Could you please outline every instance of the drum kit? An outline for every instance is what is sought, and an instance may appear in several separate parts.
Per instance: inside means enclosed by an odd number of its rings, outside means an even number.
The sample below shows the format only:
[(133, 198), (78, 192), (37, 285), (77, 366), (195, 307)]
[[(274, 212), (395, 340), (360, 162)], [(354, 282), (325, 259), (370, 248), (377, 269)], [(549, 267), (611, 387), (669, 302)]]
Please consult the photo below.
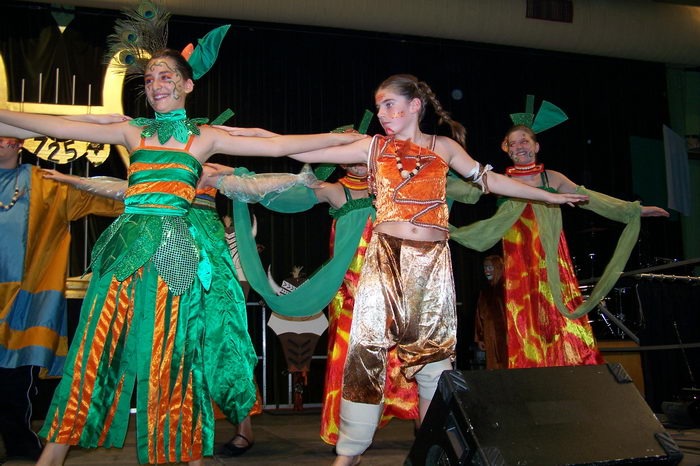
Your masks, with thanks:
[[(636, 262), (640, 268), (622, 274), (621, 278), (613, 289), (588, 316), (592, 328), (597, 339), (602, 340), (632, 340), (639, 344), (638, 334), (645, 329), (646, 321), (637, 290), (639, 286), (643, 286), (643, 280), (684, 280), (694, 284), (700, 284), (700, 278), (691, 276), (663, 275), (655, 272), (667, 270), (690, 264), (691, 261), (680, 261), (673, 259), (647, 256), (643, 252), (641, 234), (636, 249)], [(575, 232), (587, 239), (582, 242), (588, 249), (571, 256), (575, 272), (579, 282), (579, 288), (584, 298), (588, 298), (603, 269), (607, 262), (608, 251), (600, 255), (596, 251), (609, 248), (610, 244), (614, 244), (606, 234), (607, 228), (594, 226)], [(608, 243), (606, 248), (603, 243)]]

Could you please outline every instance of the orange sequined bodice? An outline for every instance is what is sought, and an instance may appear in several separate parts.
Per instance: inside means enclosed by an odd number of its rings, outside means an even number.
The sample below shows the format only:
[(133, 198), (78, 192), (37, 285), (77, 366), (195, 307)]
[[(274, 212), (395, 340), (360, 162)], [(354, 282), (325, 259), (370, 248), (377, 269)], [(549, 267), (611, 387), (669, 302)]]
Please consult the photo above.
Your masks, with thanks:
[[(377, 214), (375, 225), (385, 222), (408, 222), (414, 225), (448, 231), (448, 220), (449, 212), (446, 200), (446, 178), (449, 167), (443, 159), (431, 150), (417, 145), (411, 142), (378, 136), (373, 143), (370, 158), (370, 169), (374, 178), (375, 203)], [(397, 166), (397, 154), (405, 171), (412, 172), (420, 159), (420, 168), (415, 176), (403, 178)]]

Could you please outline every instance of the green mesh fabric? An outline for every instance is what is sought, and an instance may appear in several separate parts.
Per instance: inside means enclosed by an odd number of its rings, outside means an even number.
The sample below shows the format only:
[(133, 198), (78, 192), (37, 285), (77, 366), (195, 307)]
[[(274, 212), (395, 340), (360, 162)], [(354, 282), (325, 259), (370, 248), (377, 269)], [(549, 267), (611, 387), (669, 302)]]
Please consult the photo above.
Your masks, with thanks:
[(185, 219), (181, 217), (163, 217), (161, 242), (153, 257), (153, 261), (159, 273), (174, 295), (181, 295), (191, 286), (197, 273), (200, 258), (197, 247)]

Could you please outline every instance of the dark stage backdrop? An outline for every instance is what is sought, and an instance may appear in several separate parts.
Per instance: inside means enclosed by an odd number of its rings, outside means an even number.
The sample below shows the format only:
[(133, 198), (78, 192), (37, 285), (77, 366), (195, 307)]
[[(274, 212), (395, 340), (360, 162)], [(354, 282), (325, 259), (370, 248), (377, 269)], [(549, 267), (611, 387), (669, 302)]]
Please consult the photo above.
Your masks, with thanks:
[[(551, 169), (560, 170), (579, 184), (624, 199), (633, 200), (629, 142), (631, 136), (661, 139), (661, 125), (668, 122), (664, 64), (660, 64), (397, 35), (246, 22), (231, 20), (233, 26), (223, 44), (218, 63), (197, 84), (189, 103), (188, 115), (214, 117), (230, 106), (236, 113), (231, 125), (263, 127), (281, 133), (323, 132), (345, 124), (358, 123), (364, 109), (374, 109), (373, 91), (383, 79), (394, 73), (411, 73), (430, 84), (446, 109), (468, 129), (468, 151), (473, 157), (502, 171), (508, 159), (498, 147), (510, 122), (507, 114), (524, 111), (526, 93), (550, 101), (563, 108), (571, 120), (541, 135), (541, 160)], [(83, 90), (89, 82), (99, 89), (103, 67), (97, 65), (117, 12), (79, 8), (64, 35), (59, 34), (47, 6), (15, 2), (5, 6), (0, 33), (0, 49), (8, 65), (11, 100), (19, 100), (20, 79), (30, 79), (40, 70), (49, 75), (58, 67), (78, 71)], [(330, 220), (323, 205), (308, 213), (292, 216), (273, 214), (257, 206), (253, 208), (259, 223), (258, 242), (266, 246), (263, 254), (280, 281), (296, 264), (312, 271), (326, 259)], [(564, 207), (565, 226), (573, 255), (582, 269), (582, 279), (600, 271), (621, 229), (616, 225), (581, 210)], [(479, 288), (485, 283), (481, 271), (481, 255), (453, 244), (453, 262), (458, 293), (460, 325), (458, 365), (463, 368), (469, 365), (473, 312)], [(649, 263), (653, 257), (681, 257), (679, 226), (673, 221), (652, 219), (643, 221), (643, 250), (635, 252), (629, 266)], [(224, 21), (175, 16), (170, 23), (170, 45), (181, 49)], [(218, 158), (213, 160), (261, 172), (297, 171), (301, 164), (286, 159)], [(492, 196), (488, 196), (475, 207), (454, 207), (450, 222), (459, 226), (490, 215), (496, 207)], [(143, 98), (137, 96), (133, 84), (124, 98), (126, 113), (140, 117), (148, 113)], [(115, 157), (100, 170), (125, 176)], [(423, 131), (445, 133), (429, 115)], [(596, 263), (583, 261), (590, 254), (596, 254)], [(369, 133), (381, 131), (375, 119)], [(79, 103), (85, 103), (86, 96), (80, 94)], [(222, 213), (228, 208), (222, 200)], [(60, 95), (67, 100), (67, 90)]]

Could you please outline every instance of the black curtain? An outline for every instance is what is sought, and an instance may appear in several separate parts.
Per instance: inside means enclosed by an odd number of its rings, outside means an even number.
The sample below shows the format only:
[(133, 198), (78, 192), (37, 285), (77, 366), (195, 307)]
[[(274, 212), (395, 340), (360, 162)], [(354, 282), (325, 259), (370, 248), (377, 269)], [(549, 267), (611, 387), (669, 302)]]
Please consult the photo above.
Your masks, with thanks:
[[(381, 81), (393, 73), (411, 73), (430, 84), (446, 109), (468, 129), (468, 152), (481, 162), (493, 164), (501, 172), (509, 162), (498, 146), (510, 124), (508, 114), (523, 111), (527, 93), (557, 104), (571, 117), (569, 121), (539, 136), (542, 161), (551, 169), (562, 171), (575, 182), (622, 199), (633, 200), (630, 163), (629, 136), (661, 139), (661, 125), (668, 121), (666, 95), (665, 68), (663, 64), (379, 33), (247, 22), (231, 20), (232, 28), (223, 44), (217, 65), (197, 83), (187, 111), (191, 117), (214, 117), (227, 108), (236, 111), (230, 125), (263, 127), (281, 133), (323, 132), (345, 124), (358, 123), (364, 109), (374, 109), (373, 92)], [(5, 6), (0, 33), (0, 51), (8, 64), (11, 99), (18, 100), (21, 78), (32, 81), (39, 70), (49, 75), (57, 67), (79, 73), (81, 83), (93, 83), (93, 90), (101, 85), (102, 53), (117, 12), (76, 7), (75, 18), (63, 35), (58, 34), (48, 5), (15, 2)], [(294, 264), (313, 270), (326, 259), (330, 219), (324, 206), (318, 206), (310, 212), (294, 216), (273, 214), (259, 207), (252, 207), (259, 222), (258, 242), (266, 246), (264, 254), (279, 279), (286, 277)], [(459, 366), (467, 367), (473, 331), (473, 312), (479, 288), (483, 285), (481, 255), (453, 244), (453, 259), (460, 313)], [(572, 254), (583, 258), (594, 252), (601, 264), (606, 261), (620, 227), (583, 211), (564, 207), (564, 218)], [(681, 257), (680, 227), (672, 220), (643, 220), (643, 235), (652, 239), (644, 243), (648, 249), (634, 254), (633, 267), (644, 256)], [(170, 45), (178, 50), (225, 21), (174, 16), (170, 25)], [(213, 161), (245, 166), (257, 172), (297, 171), (301, 164), (287, 159), (259, 159), (216, 156)], [(456, 206), (450, 221), (459, 226), (490, 215), (496, 206), (492, 196), (488, 196), (476, 206)], [(124, 99), (126, 113), (137, 117), (149, 114), (142, 97), (138, 97), (136, 86), (130, 85)], [(423, 131), (446, 133), (428, 113)], [(125, 176), (115, 156), (102, 170)], [(382, 130), (374, 120), (369, 133)]]

